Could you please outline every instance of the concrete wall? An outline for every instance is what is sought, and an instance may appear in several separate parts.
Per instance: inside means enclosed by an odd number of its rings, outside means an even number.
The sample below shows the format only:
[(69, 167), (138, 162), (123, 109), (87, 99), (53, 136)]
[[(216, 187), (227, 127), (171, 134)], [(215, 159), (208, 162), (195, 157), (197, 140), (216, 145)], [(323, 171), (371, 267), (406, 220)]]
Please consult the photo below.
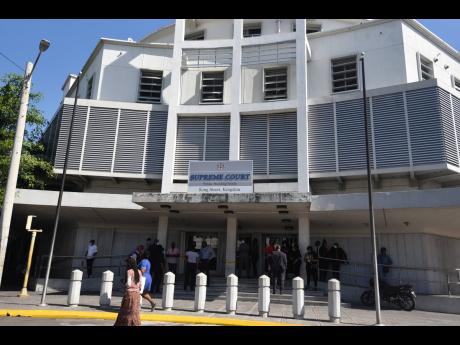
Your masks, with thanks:
[(148, 191), (149, 192), (159, 192), (161, 188), (161, 184), (159, 182), (153, 183), (147, 183), (143, 181), (139, 181), (131, 180), (125, 181), (123, 180), (115, 182), (111, 179), (92, 179), (87, 183), (86, 183), (84, 188), (84, 192), (91, 193), (104, 193), (127, 194), (131, 194), (134, 192)]

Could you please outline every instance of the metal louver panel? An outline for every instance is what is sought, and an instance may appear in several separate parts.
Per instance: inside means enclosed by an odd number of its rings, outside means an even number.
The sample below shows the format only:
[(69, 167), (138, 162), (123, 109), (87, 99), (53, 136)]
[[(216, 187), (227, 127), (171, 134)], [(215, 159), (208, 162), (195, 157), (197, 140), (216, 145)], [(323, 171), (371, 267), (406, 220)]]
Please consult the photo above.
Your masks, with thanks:
[(120, 115), (114, 165), (114, 172), (137, 173), (141, 173), (145, 138), (145, 130), (147, 118), (147, 111), (126, 110), (122, 109)]
[(262, 64), (271, 63), (282, 63), (292, 61), (294, 61), (296, 57), (296, 45), (295, 41), (291, 41), (287, 42), (271, 44), (249, 46), (244, 46), (242, 49), (242, 65)]
[(268, 132), (268, 115), (241, 115), (240, 134), (240, 160), (253, 160), (253, 170), (254, 174), (261, 174), (265, 175), (268, 174), (267, 166), (268, 142), (267, 132)]
[[(365, 142), (364, 119), (364, 115), (362, 99), (355, 100), (336, 102), (337, 139), (338, 143), (338, 149), (339, 171), (348, 170), (366, 169), (366, 151)], [(369, 99), (367, 99), (367, 105), (368, 109), (367, 113), (369, 117), (368, 125), (369, 141), (369, 153), (371, 164), (373, 167), (372, 140), (371, 123), (370, 118)]]
[(281, 114), (269, 114), (269, 174), (297, 174), (297, 120), (296, 113), (285, 113)]
[(405, 115), (404, 102), (402, 93), (395, 93), (386, 95), (372, 97), (373, 119), (374, 123), (375, 149), (377, 168), (384, 168), (406, 166), (410, 165)]
[(149, 115), (148, 133), (146, 151), (144, 171), (145, 174), (157, 174), (161, 175), (163, 171), (164, 153), (165, 147), (166, 131), (168, 112), (150, 112)]
[(186, 117), (180, 116), (178, 119), (177, 130), (176, 149), (175, 156), (174, 175), (188, 175), (189, 160), (203, 160), (204, 139), (205, 129), (205, 117)]
[(460, 150), (460, 99), (452, 95), (452, 103), (454, 114), (455, 119), (455, 123), (457, 138), (457, 149)]
[(118, 109), (97, 107), (91, 107), (89, 117), (82, 169), (92, 171), (99, 171), (110, 172), (112, 163), (114, 145), (118, 113)]
[(332, 103), (328, 103), (309, 106), (308, 115), (308, 137), (309, 159), (309, 170), (312, 172), (331, 172), (336, 171), (335, 135), (334, 130), (334, 112)]
[(182, 57), (182, 66), (187, 67), (211, 67), (209, 66), (217, 67), (232, 66), (232, 48), (218, 48), (216, 49), (184, 49)]
[(445, 162), (445, 156), (443, 144), (441, 122), (438, 101), (435, 88), (425, 88), (422, 89), (407, 91), (406, 95), (410, 134), (411, 145), (413, 162), (414, 166), (430, 164), (437, 164)]
[(452, 112), (450, 100), (450, 94), (441, 88), (437, 88), (438, 92), (439, 102), (443, 131), (444, 144), (447, 163), (454, 165), (458, 167), (459, 165), (457, 150), (456, 136), (455, 131), (454, 120), (452, 116)]
[[(70, 170), (79, 170), (85, 125), (87, 112), (87, 106), (77, 106), (75, 110), (75, 114), (72, 137), (69, 150), (68, 166), (66, 167)], [(56, 151), (55, 162), (55, 167), (61, 169), (63, 168), (64, 164), (70, 125), (73, 109), (73, 105), (64, 104), (62, 112), (60, 115), (60, 128), (58, 137), (59, 137)]]
[(230, 116), (220, 116), (218, 117), (206, 117), (206, 137), (205, 160), (229, 160), (229, 151), (230, 129)]

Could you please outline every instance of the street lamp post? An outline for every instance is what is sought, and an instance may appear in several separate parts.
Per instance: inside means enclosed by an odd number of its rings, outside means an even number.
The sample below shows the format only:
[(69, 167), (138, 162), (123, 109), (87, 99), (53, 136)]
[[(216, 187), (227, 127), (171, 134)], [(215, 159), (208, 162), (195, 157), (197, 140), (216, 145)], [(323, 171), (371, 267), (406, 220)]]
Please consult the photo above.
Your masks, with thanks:
[(41, 40), (39, 46), (39, 53), (33, 65), (30, 61), (27, 64), (23, 82), (21, 100), (16, 128), (15, 137), (11, 154), (11, 159), (1, 214), (0, 261), (0, 285), (1, 285), (7, 246), (12, 214), (18, 176), (23, 141), (27, 115), (32, 74), (42, 53), (47, 50), (50, 45), (50, 42), (46, 40)]
[(371, 234), (372, 254), (373, 263), (374, 283), (375, 298), (376, 314), (376, 325), (382, 325), (381, 319), (380, 304), (380, 299), (378, 278), (377, 255), (374, 213), (372, 197), (372, 186), (370, 164), (369, 144), (368, 123), (367, 112), (365, 79), (364, 52), (362, 52), (360, 57), (362, 74), (363, 99), (364, 115), (365, 138), (366, 150), (367, 177), (368, 189), (369, 211), (369, 225)]
[(53, 254), (56, 235), (59, 222), (62, 200), (63, 195), (66, 176), (68, 161), (70, 147), (72, 136), (75, 114), (77, 103), (79, 89), (79, 85), (81, 77), (81, 72), (80, 72), (76, 81), (76, 88), (75, 93), (73, 110), (70, 125), (69, 132), (67, 138), (67, 143), (62, 177), (59, 195), (56, 210), (54, 222), (53, 232), (50, 251), (48, 261), (47, 268), (43, 290), (41, 300), (40, 306), (46, 306), (45, 301), (50, 272)]

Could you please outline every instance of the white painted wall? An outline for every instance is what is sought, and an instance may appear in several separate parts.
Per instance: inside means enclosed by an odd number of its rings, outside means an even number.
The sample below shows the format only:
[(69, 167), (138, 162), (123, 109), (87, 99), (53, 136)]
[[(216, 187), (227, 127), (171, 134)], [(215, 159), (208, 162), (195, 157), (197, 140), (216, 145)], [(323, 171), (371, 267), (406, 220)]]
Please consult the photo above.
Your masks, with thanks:
[(233, 20), (229, 19), (198, 19), (196, 23), (198, 24), (196, 27), (192, 20), (187, 20), (186, 23), (185, 35), (199, 31), (205, 30), (205, 40), (226, 39), (233, 39)]

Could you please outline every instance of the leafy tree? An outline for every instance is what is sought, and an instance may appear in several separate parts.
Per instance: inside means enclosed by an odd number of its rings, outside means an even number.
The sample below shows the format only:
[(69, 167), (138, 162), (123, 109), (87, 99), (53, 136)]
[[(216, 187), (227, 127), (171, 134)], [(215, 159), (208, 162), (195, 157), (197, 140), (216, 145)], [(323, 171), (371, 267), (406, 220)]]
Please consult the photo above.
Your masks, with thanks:
[[(42, 99), (42, 93), (30, 93), (28, 110), (26, 118), (26, 126), (22, 150), (17, 187), (24, 188), (44, 189), (48, 181), (54, 177), (52, 170), (52, 165), (44, 156), (44, 145), (41, 139), (48, 123), (37, 106), (38, 102)], [(2, 205), (8, 174), (11, 157), (11, 152), (13, 145), (24, 77), (14, 73), (10, 73), (0, 78), (0, 201)]]

